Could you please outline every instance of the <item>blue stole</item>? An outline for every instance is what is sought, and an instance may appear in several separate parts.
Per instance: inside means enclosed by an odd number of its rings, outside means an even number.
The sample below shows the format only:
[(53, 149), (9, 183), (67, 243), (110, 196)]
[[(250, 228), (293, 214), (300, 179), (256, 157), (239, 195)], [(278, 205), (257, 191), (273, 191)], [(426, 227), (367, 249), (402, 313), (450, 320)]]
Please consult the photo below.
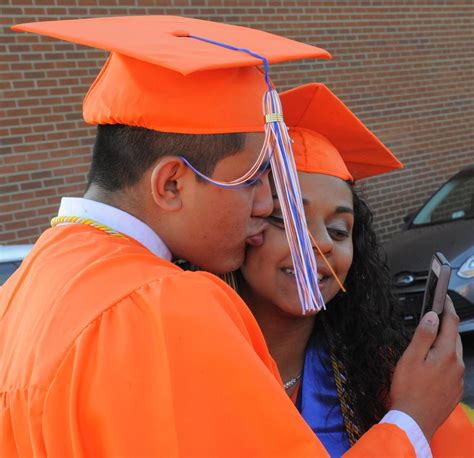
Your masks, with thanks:
[(304, 419), (318, 437), (332, 458), (341, 457), (350, 447), (350, 442), (345, 429), (330, 358), (319, 337), (314, 333), (310, 340), (306, 349), (302, 381), (297, 399), (296, 406)]

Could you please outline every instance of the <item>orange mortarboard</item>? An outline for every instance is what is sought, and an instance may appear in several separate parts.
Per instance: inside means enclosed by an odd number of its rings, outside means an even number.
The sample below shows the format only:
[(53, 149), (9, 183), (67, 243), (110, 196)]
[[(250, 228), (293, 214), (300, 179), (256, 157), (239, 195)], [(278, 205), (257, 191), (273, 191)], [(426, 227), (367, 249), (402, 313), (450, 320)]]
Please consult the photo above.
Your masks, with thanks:
[(286, 124), (290, 130), (290, 135), (293, 141), (292, 147), (297, 169), (304, 172), (321, 173), (335, 176), (345, 180), (356, 180), (384, 173), (396, 169), (404, 167), (372, 132), (344, 105), (342, 101), (323, 84), (313, 83), (284, 92), (280, 94)]
[(217, 185), (227, 187), (241, 186), (254, 176), (268, 156), (270, 161), (282, 210), (303, 311), (319, 309), (325, 306), (317, 282), (317, 267), (304, 215), (300, 189), (291, 152), (291, 141), (283, 118), (280, 99), (269, 78), (269, 64), (312, 57), (330, 58), (329, 54), (322, 49), (252, 29), (187, 18), (163, 16), (101, 18), (25, 24), (14, 26), (14, 30), (27, 31), (110, 51), (110, 56), (85, 98), (83, 112), (86, 122), (94, 124), (123, 124), (143, 127), (159, 131), (189, 134), (210, 134), (240, 132), (266, 132), (261, 152), (252, 167), (241, 177), (226, 183), (216, 181), (204, 176), (183, 157), (180, 158), (197, 174)]
[(198, 134), (263, 131), (262, 98), (267, 88), (263, 74), (259, 67), (263, 60), (248, 54), (190, 37), (198, 37), (247, 49), (266, 58), (269, 64), (305, 58), (331, 58), (325, 50), (253, 29), (189, 18), (169, 16), (131, 16), (28, 23), (14, 26), (14, 30), (32, 32), (92, 47), (111, 51), (109, 58), (84, 99), (83, 111), (85, 122), (92, 124), (124, 124), (168, 132)]

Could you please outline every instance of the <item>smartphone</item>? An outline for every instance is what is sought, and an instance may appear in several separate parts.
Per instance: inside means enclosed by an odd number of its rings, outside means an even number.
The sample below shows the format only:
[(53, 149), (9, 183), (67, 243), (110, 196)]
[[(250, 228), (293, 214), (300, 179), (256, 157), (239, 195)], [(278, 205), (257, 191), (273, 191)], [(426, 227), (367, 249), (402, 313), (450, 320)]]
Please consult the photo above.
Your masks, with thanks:
[(433, 256), (431, 263), (424, 295), (420, 319), (429, 311), (433, 310), (437, 313), (441, 320), (446, 298), (452, 268), (443, 254), (437, 251)]

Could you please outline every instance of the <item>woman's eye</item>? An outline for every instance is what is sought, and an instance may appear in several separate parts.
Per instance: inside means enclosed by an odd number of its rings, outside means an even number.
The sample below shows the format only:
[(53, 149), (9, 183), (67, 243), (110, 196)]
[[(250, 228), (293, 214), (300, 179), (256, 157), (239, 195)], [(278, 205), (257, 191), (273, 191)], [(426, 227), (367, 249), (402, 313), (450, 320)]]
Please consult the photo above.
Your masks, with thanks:
[(351, 236), (350, 235), (349, 231), (341, 229), (335, 228), (327, 228), (328, 232), (333, 239), (338, 240), (342, 240), (347, 238)]
[(283, 228), (284, 228), (284, 221), (282, 217), (274, 215), (271, 215), (267, 217), (267, 218), (270, 223), (278, 227)]

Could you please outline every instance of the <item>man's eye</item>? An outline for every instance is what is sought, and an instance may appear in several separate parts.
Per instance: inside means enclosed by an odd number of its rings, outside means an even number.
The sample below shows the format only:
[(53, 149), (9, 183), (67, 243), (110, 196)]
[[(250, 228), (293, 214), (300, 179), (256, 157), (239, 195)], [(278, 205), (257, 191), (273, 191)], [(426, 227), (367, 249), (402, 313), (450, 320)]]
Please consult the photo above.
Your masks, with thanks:
[(271, 216), (267, 217), (268, 221), (272, 224), (278, 227), (283, 228), (284, 228), (284, 221), (282, 217), (274, 215), (269, 215)]
[(245, 185), (249, 187), (256, 187), (262, 185), (262, 180), (260, 179), (253, 180), (253, 179), (245, 182)]

